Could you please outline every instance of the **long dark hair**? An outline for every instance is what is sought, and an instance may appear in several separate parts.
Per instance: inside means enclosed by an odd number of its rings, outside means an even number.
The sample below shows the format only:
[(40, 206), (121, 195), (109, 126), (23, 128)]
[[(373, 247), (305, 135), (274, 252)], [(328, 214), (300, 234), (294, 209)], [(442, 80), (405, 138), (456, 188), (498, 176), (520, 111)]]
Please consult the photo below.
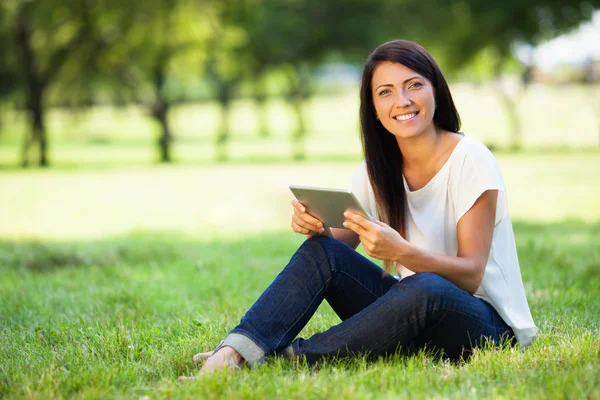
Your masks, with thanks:
[[(379, 218), (406, 237), (405, 217), (406, 213), (406, 196), (403, 180), (403, 158), (394, 135), (390, 134), (376, 117), (371, 85), (374, 71), (381, 62), (388, 61), (399, 63), (413, 70), (430, 81), (433, 86), (436, 108), (433, 120), (436, 126), (447, 131), (459, 132), (461, 122), (446, 81), (432, 56), (421, 46), (414, 42), (403, 40), (395, 40), (383, 44), (374, 50), (368, 57), (363, 70), (360, 95), (361, 99), (360, 110), (361, 138), (369, 179), (373, 188), (378, 210)], [(385, 269), (389, 271), (392, 263), (385, 261)]]

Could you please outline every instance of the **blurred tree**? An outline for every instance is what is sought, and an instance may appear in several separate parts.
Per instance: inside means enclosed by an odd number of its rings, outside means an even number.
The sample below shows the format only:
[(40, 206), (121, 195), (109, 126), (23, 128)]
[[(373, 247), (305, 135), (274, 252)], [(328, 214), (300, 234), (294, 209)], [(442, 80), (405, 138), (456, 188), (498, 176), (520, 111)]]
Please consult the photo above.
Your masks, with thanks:
[[(0, 7), (0, 54), (3, 54), (0, 58), (0, 105), (4, 105), (14, 100), (15, 94), (18, 93), (18, 89), (20, 82), (20, 76), (17, 70), (17, 61), (15, 58), (14, 46), (12, 46), (8, 39), (12, 37), (12, 32), (9, 31), (10, 27), (9, 14), (5, 7)], [(3, 130), (3, 121), (4, 113), (0, 112), (0, 134)]]
[[(390, 26), (401, 11), (403, 15), (410, 15), (412, 19), (411, 29), (415, 38), (427, 44), (429, 49), (441, 54), (450, 69), (455, 70), (466, 67), (484, 52), (490, 68), (488, 74), (498, 80), (507, 67), (520, 63), (522, 89), (531, 82), (531, 64), (526, 58), (520, 61), (515, 56), (515, 45), (519, 45), (523, 48), (535, 46), (541, 42), (557, 36), (591, 19), (594, 9), (600, 8), (600, 0), (542, 0), (490, 2), (482, 0), (463, 0), (448, 2), (441, 0), (431, 0), (427, 13), (423, 12), (421, 3), (415, 0), (388, 0), (385, 5), (386, 26)], [(498, 93), (508, 116), (511, 132), (511, 148), (518, 149), (522, 144), (522, 135), (516, 100), (522, 96), (523, 89), (512, 94), (498, 82)]]
[(242, 0), (223, 0), (211, 4), (204, 9), (205, 21), (210, 28), (210, 34), (204, 42), (204, 48), (205, 56), (203, 66), (203, 70), (206, 76), (220, 107), (220, 121), (215, 142), (215, 157), (217, 161), (226, 161), (228, 157), (227, 145), (230, 135), (229, 121), (230, 117), (230, 104), (234, 97), (235, 90), (242, 80), (245, 66), (242, 58), (244, 54), (242, 50), (248, 41), (247, 33), (236, 18), (247, 4)]
[(197, 58), (202, 29), (196, 25), (200, 12), (200, 5), (192, 0), (158, 0), (136, 1), (132, 0), (114, 6), (107, 13), (113, 14), (111, 18), (105, 18), (104, 25), (109, 30), (103, 35), (111, 41), (103, 53), (96, 54), (96, 67), (101, 73), (104, 81), (112, 87), (118, 98), (124, 100), (128, 99), (146, 106), (151, 117), (157, 121), (160, 133), (158, 137), (157, 144), (160, 162), (172, 162), (172, 144), (174, 137), (168, 117), (173, 103), (182, 94), (174, 94), (169, 85), (182, 63), (187, 68), (182, 75), (189, 75), (193, 65), (189, 60)]
[(306, 119), (303, 105), (311, 94), (311, 76), (316, 66), (333, 53), (341, 53), (348, 59), (358, 56), (362, 58), (378, 43), (379, 35), (376, 29), (364, 29), (370, 26), (376, 27), (378, 3), (364, 0), (241, 0), (231, 14), (231, 20), (233, 25), (242, 27), (247, 34), (245, 44), (236, 49), (236, 58), (244, 63), (243, 77), (255, 83), (255, 100), (260, 110), (259, 117), (259, 130), (263, 135), (267, 134), (264, 86), (260, 84), (262, 76), (270, 70), (277, 69), (283, 70), (288, 81), (286, 99), (296, 114), (296, 124), (292, 136), (292, 154), (294, 159), (305, 158), (304, 143), (307, 131)]
[[(49, 88), (55, 81), (62, 67), (72, 57), (76, 57), (79, 50), (89, 38), (91, 22), (86, 1), (80, 1), (67, 4), (63, 1), (53, 0), (38, 2), (23, 0), (14, 0), (0, 4), (3, 16), (2, 21), (3, 27), (0, 33), (10, 59), (14, 56), (12, 67), (23, 77), (15, 82), (21, 82), (27, 109), (30, 114), (31, 131), (27, 133), (23, 143), (22, 156), (22, 164), (25, 168), (30, 162), (30, 153), (34, 145), (39, 146), (39, 166), (48, 166), (48, 141), (44, 120), (46, 96)], [(15, 90), (14, 85), (10, 90)]]

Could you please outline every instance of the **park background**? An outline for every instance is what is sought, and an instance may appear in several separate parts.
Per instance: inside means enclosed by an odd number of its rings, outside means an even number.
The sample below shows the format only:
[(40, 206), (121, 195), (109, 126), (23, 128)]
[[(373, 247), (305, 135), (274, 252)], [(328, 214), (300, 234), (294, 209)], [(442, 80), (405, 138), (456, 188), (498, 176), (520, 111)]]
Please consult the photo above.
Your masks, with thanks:
[[(1, 398), (452, 398), (600, 398), (600, 200), (600, 1), (527, 0), (496, 2), (477, 1), (351, 0), (103, 0), (4, 0), (0, 5), (0, 390)], [(469, 362), (450, 364), (427, 353), (372, 362), (362, 358), (328, 362), (315, 368), (272, 360), (258, 368), (235, 374), (220, 374), (181, 384), (176, 377), (195, 374), (192, 354), (215, 347), (281, 269), (304, 238), (289, 229), (292, 196), (288, 184), (344, 187), (361, 160), (358, 115), (361, 64), (377, 45), (396, 38), (418, 41), (433, 54), (447, 77), (463, 122), (462, 131), (483, 141), (497, 156), (506, 182), (524, 282), (532, 314), (542, 333), (529, 349), (479, 350)], [(340, 320), (325, 303), (300, 335), (321, 332)]]

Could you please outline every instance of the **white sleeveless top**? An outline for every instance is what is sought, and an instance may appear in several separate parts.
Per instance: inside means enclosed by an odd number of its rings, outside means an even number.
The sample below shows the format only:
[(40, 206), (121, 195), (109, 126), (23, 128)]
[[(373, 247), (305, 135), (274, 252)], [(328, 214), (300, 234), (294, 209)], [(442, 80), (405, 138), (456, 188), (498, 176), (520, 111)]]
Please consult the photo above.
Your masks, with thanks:
[[(495, 225), (490, 253), (482, 282), (475, 295), (490, 303), (508, 325), (512, 328), (519, 343), (524, 346), (530, 344), (539, 331), (533, 321), (526, 298), (521, 276), (514, 235), (507, 202), (506, 190), (498, 164), (491, 152), (478, 140), (465, 135), (455, 148), (447, 161), (437, 174), (422, 189), (410, 191), (404, 179), (408, 207), (407, 218), (407, 239), (411, 244), (431, 252), (456, 257), (458, 252), (457, 223), (483, 193), (488, 190), (498, 190), (498, 196)], [(374, 193), (368, 178), (365, 161), (363, 161), (351, 178), (350, 188), (371, 216), (378, 218)], [(398, 271), (401, 278), (412, 275), (412, 271), (402, 265)]]

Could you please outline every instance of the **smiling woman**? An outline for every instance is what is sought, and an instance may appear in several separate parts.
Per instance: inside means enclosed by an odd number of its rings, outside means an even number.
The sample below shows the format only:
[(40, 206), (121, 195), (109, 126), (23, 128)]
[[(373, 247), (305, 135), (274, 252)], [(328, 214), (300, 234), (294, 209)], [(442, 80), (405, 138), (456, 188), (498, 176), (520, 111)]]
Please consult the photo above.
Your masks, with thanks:
[[(367, 218), (347, 211), (343, 229), (324, 229), (322, 222), (307, 213), (303, 205), (293, 201), (292, 229), (308, 237), (286, 266), (214, 352), (201, 353), (193, 357), (195, 361), (206, 360), (201, 373), (228, 366), (235, 369), (244, 362), (254, 366), (273, 354), (293, 359), (304, 358), (312, 364), (326, 357), (347, 357), (361, 352), (376, 357), (407, 349), (434, 348), (450, 359), (468, 358), (474, 348), (484, 344), (530, 344), (537, 333), (525, 296), (502, 174), (492, 153), (480, 142), (459, 132), (460, 119), (444, 77), (432, 57), (417, 43), (399, 40), (382, 44), (367, 59), (362, 76), (360, 113), (362, 141), (365, 159), (351, 179), (351, 189), (371, 216)], [(343, 322), (307, 339), (296, 338), (323, 300), (327, 301)], [(368, 255), (384, 262), (385, 271), (354, 250), (360, 242)], [(401, 279), (389, 274), (395, 268)]]

